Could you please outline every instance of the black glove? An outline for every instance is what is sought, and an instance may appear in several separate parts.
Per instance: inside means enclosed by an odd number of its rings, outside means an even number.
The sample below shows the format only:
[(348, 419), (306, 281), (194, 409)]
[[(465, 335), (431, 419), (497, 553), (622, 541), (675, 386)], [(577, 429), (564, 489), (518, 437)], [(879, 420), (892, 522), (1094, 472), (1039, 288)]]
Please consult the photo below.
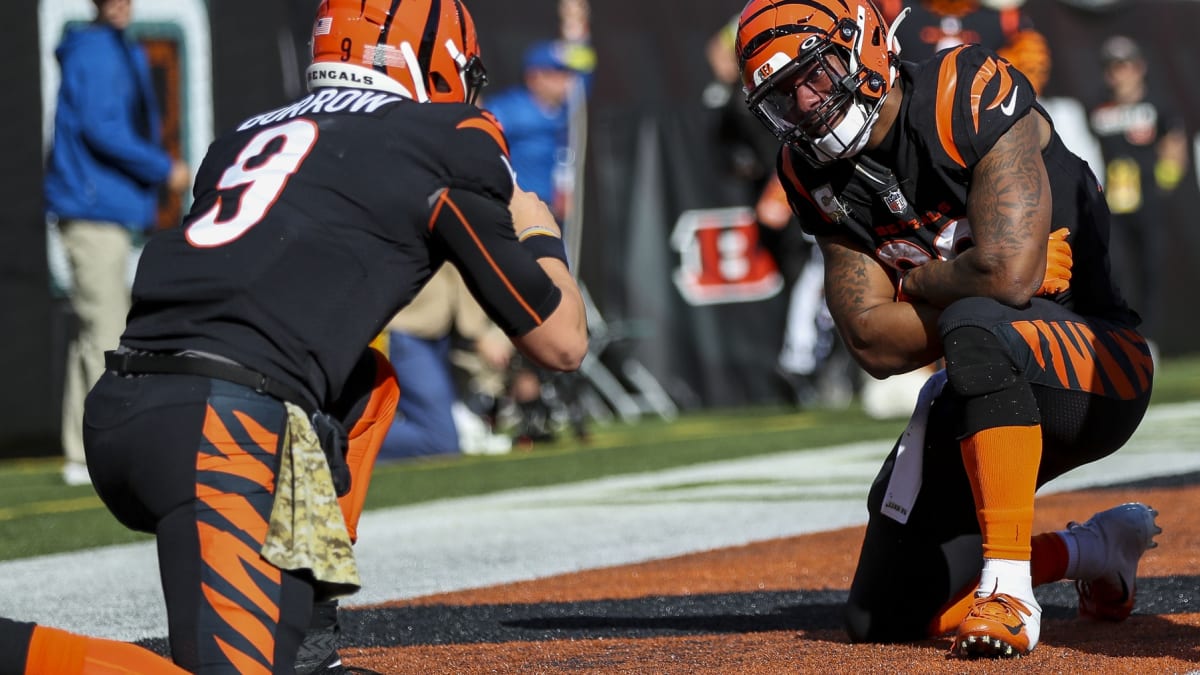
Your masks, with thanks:
[(328, 463), (337, 496), (341, 497), (349, 492), (351, 485), (351, 474), (345, 460), (345, 455), (348, 444), (348, 434), (338, 420), (325, 412), (318, 412), (313, 415), (312, 420), (313, 427)]

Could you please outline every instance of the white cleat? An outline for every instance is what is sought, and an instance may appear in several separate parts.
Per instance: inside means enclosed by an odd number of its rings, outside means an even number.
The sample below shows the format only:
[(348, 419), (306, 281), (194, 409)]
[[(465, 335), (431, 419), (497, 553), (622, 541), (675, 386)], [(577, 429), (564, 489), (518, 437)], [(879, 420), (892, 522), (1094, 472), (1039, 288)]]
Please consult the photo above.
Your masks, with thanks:
[[(1143, 503), (1126, 503), (1097, 513), (1083, 524), (1071, 522), (1066, 531), (1075, 537), (1079, 553), (1085, 564), (1075, 584), (1079, 597), (1079, 616), (1108, 621), (1122, 621), (1130, 615), (1135, 604), (1137, 567), (1143, 554), (1158, 545), (1153, 538), (1163, 531), (1154, 520), (1159, 512)], [(1096, 570), (1090, 574), (1084, 570)]]

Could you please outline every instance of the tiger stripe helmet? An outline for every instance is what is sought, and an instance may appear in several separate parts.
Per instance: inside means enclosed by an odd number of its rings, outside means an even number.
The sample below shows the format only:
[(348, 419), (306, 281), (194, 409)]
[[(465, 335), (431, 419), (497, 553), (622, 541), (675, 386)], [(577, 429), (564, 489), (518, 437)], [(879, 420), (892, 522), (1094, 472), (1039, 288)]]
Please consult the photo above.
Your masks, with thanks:
[(402, 95), (419, 102), (474, 102), (487, 77), (481, 60), (474, 23), (462, 0), (322, 0), (317, 11), (312, 34), (312, 62), (307, 71), (308, 88), (339, 86), (379, 89)]
[[(748, 106), (774, 134), (807, 156), (823, 161), (853, 155), (864, 146), (881, 105), (898, 76), (899, 46), (878, 9), (870, 0), (750, 0), (740, 15), (736, 46)], [(819, 118), (796, 119), (793, 80), (816, 63), (824, 67), (835, 58), (846, 75), (839, 77), (833, 93), (818, 112)], [(813, 128), (839, 129), (819, 137), (813, 134)]]

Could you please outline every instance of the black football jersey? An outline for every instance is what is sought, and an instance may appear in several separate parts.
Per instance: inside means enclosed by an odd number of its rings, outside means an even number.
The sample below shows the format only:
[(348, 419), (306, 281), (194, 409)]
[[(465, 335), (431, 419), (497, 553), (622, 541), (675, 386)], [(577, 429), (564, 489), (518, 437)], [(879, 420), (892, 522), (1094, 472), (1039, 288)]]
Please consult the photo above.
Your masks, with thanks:
[(136, 349), (156, 351), (196, 350), (225, 357), (310, 392), (319, 403), (337, 396), (359, 354), (444, 262), (454, 263), (491, 317), (511, 335), (523, 334), (540, 324), (557, 306), (562, 296), (529, 252), (517, 242), (508, 208), (514, 185), (504, 136), (492, 116), (466, 104), (419, 104), (383, 91), (329, 88), (317, 90), (286, 107), (254, 116), (212, 144), (196, 175), (193, 206), (180, 227), (154, 235), (139, 262), (123, 344)]
[(1134, 103), (1124, 104), (1109, 101), (1094, 108), (1089, 112), (1089, 127), (1099, 144), (1105, 167), (1109, 207), (1115, 214), (1136, 213), (1147, 199), (1153, 200), (1158, 190), (1154, 177), (1160, 141), (1174, 128), (1182, 128), (1182, 123), (1170, 115), (1170, 107), (1157, 95), (1151, 94)]
[[(900, 70), (905, 94), (899, 115), (884, 144), (885, 150), (817, 166), (785, 146), (779, 155), (778, 170), (791, 204), (806, 232), (815, 235), (845, 235), (861, 244), (885, 266), (897, 273), (932, 260), (950, 260), (973, 244), (965, 206), (973, 168), (1014, 123), (1032, 110), (1043, 112), (1027, 79), (991, 50), (968, 44), (944, 52), (920, 64), (905, 62)], [(1068, 227), (1073, 255), (1071, 289), (1053, 298), (1081, 314), (1128, 319), (1128, 311), (1109, 274), (1108, 241), (1109, 216), (1098, 181), (1084, 162), (1065, 148), (1056, 132), (1043, 154), (1050, 180), (1053, 203), (1051, 231)]]

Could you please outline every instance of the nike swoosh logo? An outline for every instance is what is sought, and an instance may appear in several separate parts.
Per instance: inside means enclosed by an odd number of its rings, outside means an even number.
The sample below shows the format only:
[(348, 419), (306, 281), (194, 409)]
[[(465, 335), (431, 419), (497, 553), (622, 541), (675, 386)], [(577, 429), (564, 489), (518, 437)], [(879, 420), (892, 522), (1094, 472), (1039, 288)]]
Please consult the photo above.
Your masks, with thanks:
[(1015, 625), (1002, 624), (1010, 633), (1011, 635), (1015, 636), (1019, 635), (1021, 631), (1025, 626), (1024, 622), (1020, 622)]
[(1010, 116), (1014, 113), (1017, 94), (1020, 86), (1015, 86), (1013, 91), (1007, 102), (1000, 106), (1000, 111), (1006, 116)]

